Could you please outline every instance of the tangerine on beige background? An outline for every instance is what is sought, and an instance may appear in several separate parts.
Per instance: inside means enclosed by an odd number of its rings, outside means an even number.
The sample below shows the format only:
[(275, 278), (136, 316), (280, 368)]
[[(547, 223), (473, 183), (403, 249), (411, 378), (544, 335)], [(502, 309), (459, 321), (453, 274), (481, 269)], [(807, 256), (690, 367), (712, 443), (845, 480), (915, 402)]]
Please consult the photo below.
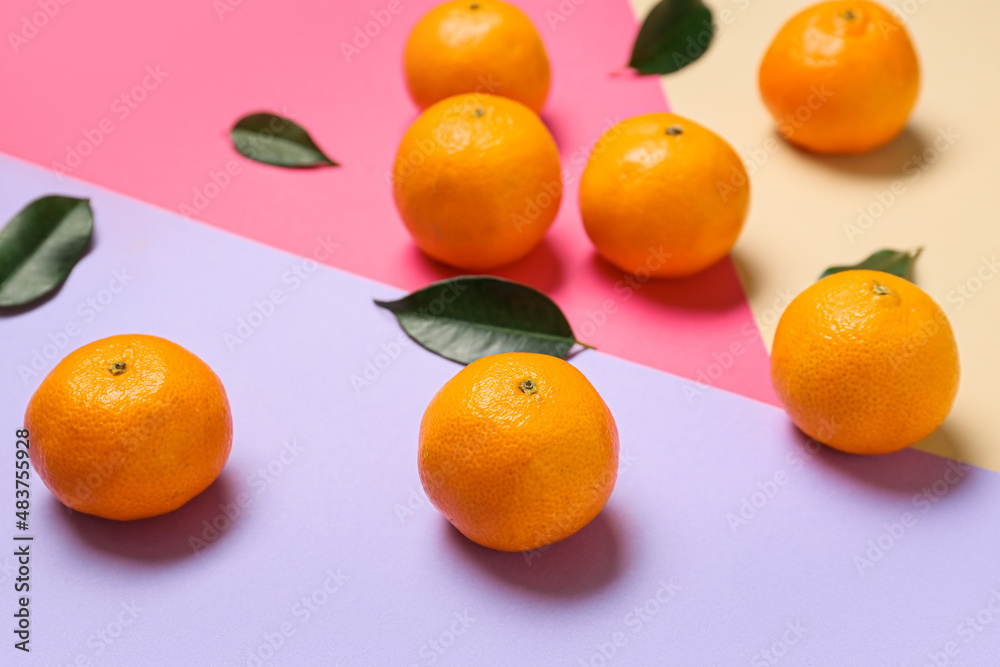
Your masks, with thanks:
[(593, 151), (581, 176), (579, 191), (580, 214), (588, 235), (602, 256), (623, 271), (630, 274), (645, 270), (656, 277), (676, 277), (694, 274), (716, 263), (730, 251), (741, 230), (749, 208), (750, 186), (741, 159), (723, 138), (692, 120), (670, 113), (653, 113), (627, 119), (608, 129), (597, 144), (604, 149)]
[[(671, 107), (723, 133), (746, 163), (754, 187), (754, 207), (732, 255), (752, 308), (764, 342), (770, 347), (778, 317), (793, 297), (814, 282), (827, 266), (856, 262), (880, 248), (923, 249), (913, 278), (942, 308), (950, 319), (963, 360), (962, 385), (951, 414), (943, 426), (916, 447), (1000, 472), (1000, 419), (994, 407), (1000, 403), (1000, 347), (995, 344), (1000, 298), (1000, 231), (995, 212), (1000, 209), (1000, 191), (982, 177), (995, 171), (995, 158), (1000, 148), (1000, 50), (991, 47), (1000, 17), (1000, 4), (968, 0), (892, 2), (920, 50), (922, 92), (907, 127), (900, 136), (880, 149), (857, 156), (821, 156), (801, 151), (783, 141), (760, 97), (756, 79), (760, 60), (780, 26), (813, 2), (807, 0), (723, 1), (714, 7), (720, 30), (705, 56), (686, 69), (661, 79)], [(639, 18), (644, 17), (654, 0), (631, 0)]]
[(571, 364), (552, 356), (528, 353), (508, 353), (484, 357), (463, 368), (434, 396), (426, 410), (420, 428), (418, 468), (427, 497), (459, 531), (477, 544), (502, 551), (530, 550), (566, 538), (585, 526), (602, 510), (614, 487), (618, 472), (619, 444), (617, 427), (608, 407), (584, 375)]
[(535, 113), (520, 103), (503, 97), (474, 93), (450, 97), (430, 107), (409, 127), (399, 146), (393, 172), (393, 192), (398, 213), (417, 244), (426, 254), (442, 262), (468, 270), (489, 270), (522, 258), (539, 243), (558, 212), (562, 194), (562, 180), (558, 150), (551, 134)]
[(407, 87), (415, 103), (422, 109), (453, 95), (477, 92), (495, 94), (517, 100), (538, 113), (542, 108), (548, 95), (550, 80), (550, 67), (544, 45), (532, 21), (518, 8), (500, 0), (453, 0), (436, 6), (426, 13), (412, 30), (405, 47), (404, 64)]
[(916, 285), (902, 278), (878, 271), (850, 270), (831, 275), (809, 286), (787, 306), (777, 327), (772, 352), (772, 375), (776, 390), (792, 420), (810, 437), (843, 451), (859, 454), (882, 454), (905, 448), (934, 432), (949, 414), (959, 386), (959, 355), (951, 327), (942, 309)]
[[(880, 146), (896, 137), (905, 127), (918, 95), (920, 76), (917, 55), (907, 30), (897, 17), (880, 4), (866, 0), (829, 0), (806, 8), (783, 25), (763, 56), (759, 71), (759, 84), (762, 97), (783, 137), (800, 146), (820, 153), (861, 153)], [(808, 114), (808, 123), (802, 120)]]
[(233, 429), (228, 399), (219, 378), (202, 360), (175, 343), (155, 336), (119, 335), (92, 342), (66, 355), (44, 379), (28, 403), (24, 424), (31, 434), (30, 462), (41, 480), (61, 503), (78, 511), (114, 520), (130, 520), (152, 517), (175, 510), (208, 487), (219, 476), (230, 454)]

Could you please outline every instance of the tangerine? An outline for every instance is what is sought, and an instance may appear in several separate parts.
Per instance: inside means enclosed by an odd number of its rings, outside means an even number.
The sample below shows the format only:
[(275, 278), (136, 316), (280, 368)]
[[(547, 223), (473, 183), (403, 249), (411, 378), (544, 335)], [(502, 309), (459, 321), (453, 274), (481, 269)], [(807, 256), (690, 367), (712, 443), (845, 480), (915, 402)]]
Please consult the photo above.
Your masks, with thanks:
[(506, 353), (481, 358), (465, 367), (442, 387), (427, 407), (420, 428), (418, 469), (427, 497), (461, 533), (479, 545), (503, 551), (527, 551), (565, 538), (580, 530), (601, 511), (613, 490), (617, 475), (619, 451), (618, 429), (609, 409), (582, 372), (558, 357), (529, 353)]
[(44, 379), (26, 406), (25, 425), (31, 436), (30, 461), (40, 479), (60, 502), (74, 510), (110, 519), (128, 520), (152, 517), (177, 509), (208, 487), (217, 478), (231, 453), (232, 423), (229, 403), (221, 381), (203, 361), (182, 347), (162, 338), (145, 335), (119, 335), (92, 342), (66, 355)]

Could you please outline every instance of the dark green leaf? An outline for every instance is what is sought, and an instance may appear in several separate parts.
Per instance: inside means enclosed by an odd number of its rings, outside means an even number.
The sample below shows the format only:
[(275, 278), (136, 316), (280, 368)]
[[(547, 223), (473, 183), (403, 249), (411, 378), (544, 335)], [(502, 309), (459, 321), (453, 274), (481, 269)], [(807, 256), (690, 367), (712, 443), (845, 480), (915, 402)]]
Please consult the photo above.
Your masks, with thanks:
[(0, 306), (7, 307), (24, 305), (45, 296), (62, 284), (86, 250), (93, 232), (93, 214), (88, 200), (52, 195), (34, 200), (19, 212), (0, 232)]
[(886, 249), (876, 252), (863, 261), (853, 266), (832, 266), (822, 273), (820, 279), (838, 272), (857, 269), (875, 270), (892, 274), (909, 280), (915, 261), (923, 249), (918, 249), (911, 253)]
[(422, 346), (443, 357), (465, 364), (485, 356), (507, 352), (534, 352), (565, 358), (576, 342), (570, 325), (557, 305), (543, 293), (515, 282), (487, 276), (463, 276), (434, 283), (399, 300), (391, 302), (374, 301), (380, 306), (394, 313), (406, 333)]
[(714, 36), (714, 29), (711, 10), (700, 0), (662, 0), (654, 6), (645, 19), (634, 43), (629, 66), (641, 74), (668, 74), (679, 70), (695, 61), (706, 52)]
[(292, 120), (273, 114), (261, 112), (242, 117), (231, 130), (232, 141), (237, 151), (250, 159), (267, 164), (292, 168), (304, 168), (324, 166), (340, 166), (335, 162), (327, 157), (315, 143), (307, 131)]

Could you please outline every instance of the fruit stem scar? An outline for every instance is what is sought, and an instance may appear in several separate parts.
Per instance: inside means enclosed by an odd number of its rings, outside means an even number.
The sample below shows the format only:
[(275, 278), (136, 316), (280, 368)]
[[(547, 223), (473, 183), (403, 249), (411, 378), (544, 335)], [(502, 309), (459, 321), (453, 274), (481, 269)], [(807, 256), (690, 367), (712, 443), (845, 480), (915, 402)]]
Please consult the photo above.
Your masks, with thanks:
[(679, 135), (683, 133), (683, 128), (679, 125), (674, 125), (666, 128), (666, 134), (672, 136)]
[(115, 362), (108, 367), (109, 372), (113, 375), (119, 375), (123, 373), (127, 370), (127, 366), (125, 362)]
[(479, 9), (480, 5), (478, 3), (474, 3), (470, 5), (470, 9), (474, 10)]
[(538, 389), (537, 385), (530, 378), (523, 381), (519, 386), (520, 390), (527, 395), (530, 395), (536, 393)]
[(483, 109), (481, 108), (476, 108), (474, 111), (474, 115), (477, 117), (483, 117), (485, 113)]
[(890, 294), (890, 290), (884, 285), (883, 285), (877, 281), (873, 281), (873, 290), (876, 295), (886, 295)]
[(856, 14), (851, 10), (849, 9), (844, 12), (843, 11), (842, 17), (847, 20), (853, 20), (856, 18)]

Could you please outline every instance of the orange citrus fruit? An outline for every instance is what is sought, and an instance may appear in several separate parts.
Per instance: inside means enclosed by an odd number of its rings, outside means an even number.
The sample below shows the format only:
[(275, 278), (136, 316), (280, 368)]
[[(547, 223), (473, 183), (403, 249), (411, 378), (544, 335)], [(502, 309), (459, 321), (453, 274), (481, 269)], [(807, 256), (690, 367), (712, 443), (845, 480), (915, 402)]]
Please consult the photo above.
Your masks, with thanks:
[(499, 95), (519, 101), (537, 113), (541, 110), (548, 93), (550, 82), (549, 62), (542, 40), (529, 18), (518, 8), (499, 0), (454, 0), (436, 6), (420, 19), (409, 36), (404, 53), (404, 63), (407, 86), (414, 101), (422, 109), (453, 95), (476, 92)]
[(860, 454), (888, 453), (910, 446), (933, 432), (949, 415), (959, 384), (959, 357), (953, 331), (943, 311), (924, 291), (909, 281), (887, 273), (865, 270), (850, 270), (824, 277), (797, 296), (784, 311), (776, 330), (771, 359), (772, 377), (776, 391), (795, 424), (810, 437), (842, 451)]
[(119, 335), (96, 341), (71, 352), (47, 375), (28, 403), (24, 422), (30, 434), (30, 460), (39, 477), (58, 500), (74, 510), (110, 519), (129, 520), (156, 516), (177, 509), (210, 485), (218, 477), (229, 456), (232, 438), (232, 423), (228, 399), (219, 378), (202, 360), (173, 342), (149, 335)]
[(701, 271), (724, 257), (736, 242), (749, 208), (749, 181), (740, 157), (724, 139), (697, 123), (672, 113), (653, 113), (628, 119), (610, 128), (596, 144), (581, 177), (579, 192), (580, 212), (586, 231), (599, 253), (624, 272), (657, 277), (685, 276)]
[(466, 366), (433, 397), (422, 419), (418, 459), (419, 475), (428, 498), (460, 532), (479, 545), (503, 551), (530, 550), (566, 538), (588, 524), (604, 507), (616, 482), (619, 453), (618, 433), (613, 417), (599, 394), (580, 371), (559, 358), (534, 353), (508, 353), (484, 357)]
[(419, 247), (430, 256), (445, 263), (468, 270), (488, 270), (524, 257), (538, 244), (555, 217), (561, 201), (562, 181), (558, 150), (550, 132), (531, 110), (516, 101), (490, 95), (468, 94), (448, 98), (427, 109), (405, 133), (396, 156), (393, 177), (394, 198), (400, 216)]
[(916, 53), (906, 28), (890, 10), (870, 0), (834, 0), (820, 3), (803, 10), (782, 27), (766, 52), (759, 69), (759, 86), (764, 102), (777, 124), (779, 132), (788, 140), (806, 149), (821, 153), (860, 153), (888, 143), (904, 129), (918, 96), (920, 81), (920, 69)]

